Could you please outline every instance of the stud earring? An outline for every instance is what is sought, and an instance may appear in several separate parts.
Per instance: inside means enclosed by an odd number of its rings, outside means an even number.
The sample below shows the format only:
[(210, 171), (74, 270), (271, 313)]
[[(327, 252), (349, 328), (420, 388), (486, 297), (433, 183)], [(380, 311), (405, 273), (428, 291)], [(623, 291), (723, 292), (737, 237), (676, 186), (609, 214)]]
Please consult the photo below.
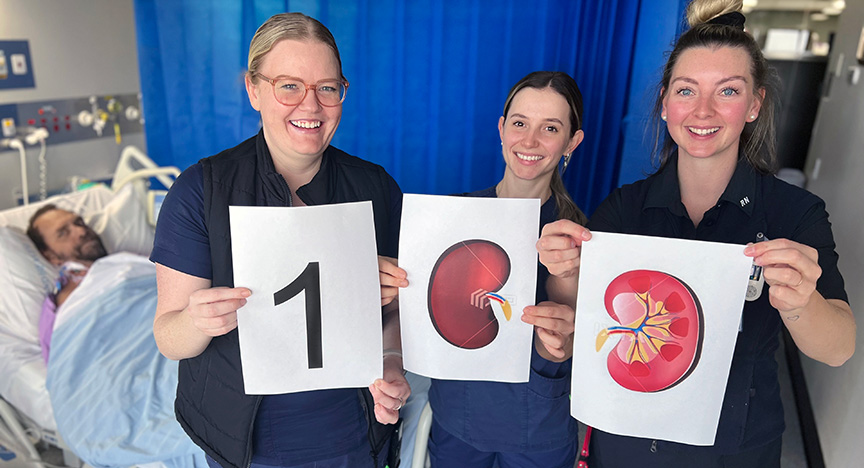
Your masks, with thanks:
[(665, 114), (662, 114), (661, 117), (662, 120), (665, 121), (667, 120), (667, 118)]
[(755, 115), (750, 115), (750, 119), (752, 121), (750, 122), (755, 121), (755, 119), (758, 117)]

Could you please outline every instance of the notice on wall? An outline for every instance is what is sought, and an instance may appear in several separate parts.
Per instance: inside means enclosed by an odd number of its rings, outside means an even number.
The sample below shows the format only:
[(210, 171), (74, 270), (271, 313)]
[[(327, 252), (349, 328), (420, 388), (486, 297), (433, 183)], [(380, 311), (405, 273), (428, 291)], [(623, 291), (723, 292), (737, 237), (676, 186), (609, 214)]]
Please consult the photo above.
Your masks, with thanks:
[(663, 238), (594, 232), (592, 239), (583, 243), (574, 335), (572, 416), (584, 423), (613, 434), (672, 441), (694, 445), (713, 445), (737, 336), (753, 259), (742, 254), (746, 246)]
[(35, 83), (29, 45), (29, 41), (15, 40), (0, 40), (0, 90), (7, 89), (34, 88)]
[(538, 199), (508, 199), (415, 195), (405, 194), (403, 202), (399, 265), (408, 272), (409, 286), (400, 290), (400, 312), (404, 367), (415, 373), (438, 379), (528, 382), (534, 327), (521, 321), (522, 308), (535, 303), (537, 264), (536, 242), (538, 238), (540, 204)]
[(249, 287), (253, 293), (237, 314), (241, 357), (246, 394), (276, 394), (335, 388), (366, 387), (382, 375), (382, 324), (376, 248), (372, 204), (367, 202), (307, 207), (229, 207), (235, 287)]

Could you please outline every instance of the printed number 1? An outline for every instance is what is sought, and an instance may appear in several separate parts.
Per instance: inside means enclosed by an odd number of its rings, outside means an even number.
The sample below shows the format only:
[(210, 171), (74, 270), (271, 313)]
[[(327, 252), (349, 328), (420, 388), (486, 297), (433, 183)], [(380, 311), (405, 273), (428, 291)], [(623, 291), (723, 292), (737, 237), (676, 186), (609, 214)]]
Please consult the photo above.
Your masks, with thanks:
[(318, 262), (310, 262), (302, 273), (292, 282), (274, 294), (274, 305), (277, 306), (297, 296), (301, 291), (305, 291), (305, 304), (307, 331), (307, 343), (308, 365), (310, 369), (323, 367), (321, 320), (321, 303), (319, 266)]

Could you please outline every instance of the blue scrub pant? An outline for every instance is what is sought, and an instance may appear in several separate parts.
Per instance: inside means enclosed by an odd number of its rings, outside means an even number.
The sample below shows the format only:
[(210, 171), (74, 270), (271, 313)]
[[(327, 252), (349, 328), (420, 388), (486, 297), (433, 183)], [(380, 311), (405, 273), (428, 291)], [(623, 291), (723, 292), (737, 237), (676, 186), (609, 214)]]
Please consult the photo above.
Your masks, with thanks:
[(577, 441), (564, 447), (548, 451), (524, 453), (516, 452), (484, 452), (477, 449), (449, 433), (433, 420), (428, 447), (432, 468), (574, 468), (577, 451)]
[[(279, 468), (373, 468), (373, 460), (370, 455), (370, 449), (368, 444), (361, 444), (358, 449), (343, 455), (328, 459), (296, 465), (284, 466)], [(388, 453), (389, 441), (382, 450), (380, 459), (376, 468), (386, 468), (386, 454)], [(223, 468), (217, 462), (208, 455), (206, 459), (209, 468)], [(254, 463), (248, 468), (277, 468), (273, 466)]]

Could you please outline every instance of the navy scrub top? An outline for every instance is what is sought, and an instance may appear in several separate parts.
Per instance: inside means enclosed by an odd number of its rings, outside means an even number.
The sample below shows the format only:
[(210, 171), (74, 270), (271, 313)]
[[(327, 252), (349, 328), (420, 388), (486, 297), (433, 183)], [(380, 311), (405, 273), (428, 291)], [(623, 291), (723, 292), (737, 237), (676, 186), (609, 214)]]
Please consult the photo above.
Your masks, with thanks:
[[(648, 178), (615, 190), (596, 210), (587, 226), (593, 231), (599, 231), (742, 244), (756, 241), (758, 232), (770, 239), (786, 238), (817, 249), (822, 273), (816, 287), (824, 298), (848, 301), (842, 277), (837, 267), (838, 257), (824, 202), (817, 196), (769, 175), (758, 174), (744, 159), (740, 160), (730, 181), (716, 205), (706, 212), (698, 227), (694, 227), (681, 200), (677, 170), (677, 156), (672, 156), (659, 172)], [(778, 311), (771, 306), (765, 289), (758, 300), (744, 303), (742, 327), (734, 353), (714, 447), (698, 447), (659, 440), (654, 449), (677, 452), (705, 451), (719, 455), (736, 453), (763, 446), (779, 438), (784, 430), (784, 421), (775, 356), (779, 343), (779, 332), (782, 325)], [(616, 445), (625, 451), (640, 439), (615, 436), (596, 431), (592, 437), (603, 441), (607, 451)], [(652, 444), (637, 444), (646, 448)]]
[[(272, 466), (294, 465), (342, 455), (367, 443), (367, 425), (356, 388), (323, 390), (264, 396), (255, 419), (253, 431), (253, 463)], [(203, 172), (201, 163), (197, 163), (186, 170), (178, 177), (164, 202), (150, 260), (186, 274), (202, 278), (212, 278), (212, 267), (208, 233), (204, 217)], [(391, 188), (394, 202), (393, 211), (401, 210), (401, 192), (394, 182)], [(395, 216), (390, 227), (392, 233), (398, 234), (400, 216)], [(396, 245), (389, 247), (395, 253)]]
[[(546, 360), (538, 354), (532, 339), (531, 348), (531, 371), (528, 383), (512, 383), (432, 379), (429, 397), (435, 420), (449, 433), (479, 450), (490, 452), (528, 452), (552, 450), (572, 443), (578, 435), (578, 423), (570, 416), (569, 407), (570, 379), (572, 359), (559, 363)], [(554, 195), (541, 206), (539, 230), (546, 224), (557, 220), (557, 211)], [(538, 274), (536, 295), (537, 303), (548, 300), (545, 286), (549, 273), (545, 266), (538, 262)], [(476, 197), (496, 197), (495, 186), (487, 189), (464, 195)]]

